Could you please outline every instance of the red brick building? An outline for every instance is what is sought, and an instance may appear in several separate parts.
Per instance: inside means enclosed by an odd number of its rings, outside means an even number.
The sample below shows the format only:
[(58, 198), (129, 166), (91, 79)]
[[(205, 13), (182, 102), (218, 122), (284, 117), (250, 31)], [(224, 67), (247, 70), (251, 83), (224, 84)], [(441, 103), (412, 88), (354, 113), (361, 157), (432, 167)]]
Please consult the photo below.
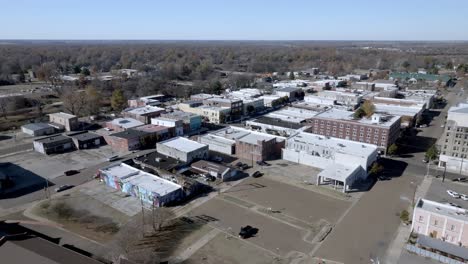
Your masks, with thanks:
[(375, 114), (370, 118), (357, 119), (353, 118), (353, 112), (335, 109), (331, 109), (307, 120), (308, 123), (311, 127), (306, 131), (311, 133), (350, 140), (372, 144), (376, 145), (385, 152), (390, 145), (396, 142), (400, 132), (401, 118), (400, 116), (395, 116)]

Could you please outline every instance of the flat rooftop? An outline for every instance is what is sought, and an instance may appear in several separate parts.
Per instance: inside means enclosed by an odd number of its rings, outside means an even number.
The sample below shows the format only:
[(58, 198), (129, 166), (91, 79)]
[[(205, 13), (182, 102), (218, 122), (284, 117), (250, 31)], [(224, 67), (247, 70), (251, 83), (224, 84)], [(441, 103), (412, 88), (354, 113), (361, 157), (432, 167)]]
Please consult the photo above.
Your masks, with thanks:
[(117, 118), (109, 122), (115, 125), (117, 125), (124, 128), (130, 128), (138, 126), (144, 125), (144, 123), (135, 119), (131, 118)]
[(117, 137), (127, 139), (139, 137), (144, 136), (149, 134), (150, 133), (145, 131), (133, 129), (127, 129), (127, 130), (111, 134), (109, 136)]
[(68, 137), (61, 135), (56, 135), (54, 136), (45, 137), (33, 140), (36, 142), (47, 143), (54, 143), (67, 142), (72, 140)]
[(339, 163), (334, 164), (327, 167), (318, 174), (318, 176), (321, 176), (326, 178), (333, 179), (343, 182), (345, 182), (348, 177), (361, 166), (359, 164), (347, 165)]
[(168, 130), (168, 128), (169, 127), (156, 125), (150, 124), (146, 125), (145, 125), (133, 128), (130, 130), (137, 130), (146, 132), (150, 133), (154, 133), (162, 131)]
[(145, 107), (141, 107), (129, 109), (125, 110), (125, 112), (137, 115), (143, 115), (153, 113), (162, 112), (166, 110), (163, 108), (158, 107), (154, 106), (143, 106)]
[(52, 127), (49, 124), (45, 123), (29, 123), (31, 124), (26, 124), (22, 126), (24, 128), (35, 131), (38, 130), (46, 129)]
[(139, 170), (124, 163), (119, 164), (111, 166), (101, 169), (101, 171), (118, 178), (125, 183), (127, 182), (137, 186), (140, 186), (146, 190), (157, 193), (163, 195), (170, 193), (177, 190), (181, 188), (181, 186), (170, 181), (164, 179), (152, 174)]
[(324, 136), (310, 133), (306, 132), (300, 132), (292, 136), (287, 139), (288, 143), (292, 143), (296, 142), (309, 145), (325, 147), (325, 148), (339, 152), (357, 156), (360, 157), (367, 157), (377, 150), (377, 146), (369, 144), (353, 141), (337, 138)]
[(403, 116), (414, 116), (421, 112), (423, 109), (421, 105), (420, 107), (414, 106), (407, 106), (403, 107), (401, 106), (388, 104), (374, 103), (376, 113), (386, 113), (394, 115)]
[(271, 112), (264, 116), (277, 119), (280, 119), (284, 121), (295, 123), (301, 123), (305, 121), (305, 120), (313, 117), (319, 114), (321, 112), (314, 110), (301, 108), (289, 107), (288, 108), (279, 110), (272, 112)]
[(222, 173), (230, 169), (229, 167), (216, 163), (203, 160), (202, 160), (192, 163), (191, 166), (192, 168), (204, 171), (213, 171), (218, 173)]
[(55, 116), (66, 119), (75, 118), (76, 116), (74, 115), (62, 112), (57, 112), (59, 113), (52, 113), (48, 115), (51, 116)]
[(337, 120), (344, 120), (358, 123), (378, 126), (383, 127), (389, 127), (395, 123), (401, 116), (387, 115), (382, 115), (381, 122), (373, 122), (371, 118), (364, 117), (360, 119), (355, 119), (353, 115), (354, 112), (333, 108), (330, 109), (319, 114), (315, 117), (326, 119)]
[(79, 133), (68, 135), (68, 136), (76, 139), (80, 141), (94, 140), (95, 139), (102, 138), (102, 136), (94, 133), (88, 132), (84, 132), (86, 133)]
[(192, 113), (185, 112), (181, 111), (173, 111), (175, 112), (166, 113), (162, 113), (161, 116), (162, 117), (173, 119), (175, 118), (180, 119), (189, 118), (199, 116), (199, 115)]
[(267, 115), (268, 116), (263, 116), (246, 122), (252, 125), (258, 124), (262, 124), (280, 127), (291, 129), (297, 129), (301, 128), (305, 126), (305, 124), (301, 124), (300, 122), (302, 122), (306, 119), (296, 118), (291, 118), (291, 121), (285, 121), (284, 119), (280, 118), (274, 117)]
[(444, 204), (429, 200), (424, 199), (420, 199), (417, 204), (416, 207), (433, 213), (442, 215), (463, 221), (464, 221), (466, 225), (468, 222), (468, 210), (460, 208), (455, 207), (447, 204)]
[(468, 114), (468, 103), (461, 103), (455, 106), (450, 107), (448, 111), (450, 113), (459, 113)]
[(170, 171), (183, 163), (175, 159), (159, 153), (156, 151), (149, 153), (134, 158), (135, 161), (143, 163), (149, 166), (168, 171)]
[(280, 92), (293, 92), (298, 90), (302, 90), (302, 88), (301, 87), (287, 86), (288, 87), (284, 87), (276, 89), (275, 91)]
[(207, 147), (207, 145), (199, 143), (195, 141), (182, 137), (178, 137), (157, 143), (157, 145), (162, 145), (175, 149), (186, 152), (190, 152), (195, 151), (201, 148)]
[[(265, 140), (278, 139), (283, 137), (274, 136), (264, 133), (236, 127), (228, 127), (215, 131), (207, 135), (210, 135), (228, 140), (224, 143), (230, 143), (231, 145), (234, 141), (239, 140), (239, 141), (251, 144), (257, 144), (257, 140)], [(222, 144), (222, 139), (220, 141)]]
[(263, 133), (252, 132), (245, 136), (239, 139), (240, 142), (242, 142), (250, 144), (255, 145), (260, 141), (264, 140), (265, 141), (269, 141), (273, 139), (276, 140), (276, 138), (275, 136), (271, 136), (267, 134)]

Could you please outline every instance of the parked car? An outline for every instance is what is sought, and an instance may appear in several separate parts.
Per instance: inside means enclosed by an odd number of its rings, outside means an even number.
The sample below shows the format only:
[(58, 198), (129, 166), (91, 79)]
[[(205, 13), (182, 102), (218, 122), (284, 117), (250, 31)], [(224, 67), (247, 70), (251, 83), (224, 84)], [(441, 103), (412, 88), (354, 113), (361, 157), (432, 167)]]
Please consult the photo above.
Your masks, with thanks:
[(117, 155), (109, 157), (107, 159), (108, 162), (111, 162), (116, 160), (120, 157)]
[(467, 201), (468, 201), (468, 195), (464, 194), (463, 193), (460, 197), (462, 200)]
[(66, 176), (70, 176), (80, 173), (78, 170), (67, 170), (69, 171), (65, 171), (64, 173)]
[(257, 178), (262, 176), (263, 175), (260, 171), (256, 171), (251, 175), (253, 178)]
[(453, 207), (459, 208), (463, 208), (462, 207), (454, 203), (450, 202), (449, 203), (445, 203)]
[(257, 161), (256, 163), (261, 166), (270, 166), (270, 164), (269, 164), (264, 161)]
[(451, 190), (447, 190), (447, 192), (451, 197), (456, 198), (460, 198), (460, 194), (459, 194), (456, 192)]
[(240, 168), (242, 167), (243, 163), (241, 162), (237, 162), (235, 165), (235, 167)]
[(425, 158), (421, 161), (424, 163), (428, 163), (429, 161)]
[(441, 125), (441, 128), (444, 128), (445, 126), (446, 125)]
[(423, 128), (429, 127), (426, 125), (428, 124), (422, 124), (418, 127)]
[(212, 158), (213, 161), (218, 162), (222, 162), (223, 160), (223, 158), (219, 156), (216, 156)]
[(249, 168), (248, 164), (244, 163), (241, 167), (242, 170), (245, 170)]
[(465, 177), (458, 177), (460, 178), (456, 178), (451, 181), (458, 182), (466, 182), (467, 180), (467, 178)]
[(54, 190), (56, 191), (54, 192), (60, 192), (70, 189), (74, 187), (73, 185), (62, 185)]
[(384, 175), (380, 175), (376, 178), (378, 178), (378, 180), (382, 181), (386, 181), (391, 179), (391, 178)]
[(258, 231), (258, 229), (253, 227), (249, 225), (248, 225), (244, 227), (241, 227), (241, 229), (239, 233), (239, 237), (243, 239), (245, 239), (254, 236)]

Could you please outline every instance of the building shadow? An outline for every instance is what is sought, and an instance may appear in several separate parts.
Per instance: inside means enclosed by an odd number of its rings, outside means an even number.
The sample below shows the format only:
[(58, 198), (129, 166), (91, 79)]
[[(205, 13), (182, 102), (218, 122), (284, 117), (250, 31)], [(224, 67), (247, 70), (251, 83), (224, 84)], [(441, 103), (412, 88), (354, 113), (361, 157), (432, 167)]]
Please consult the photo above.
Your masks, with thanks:
[(384, 167), (383, 174), (388, 177), (393, 178), (402, 176), (408, 165), (409, 164), (403, 161), (385, 158), (381, 158), (379, 161), (379, 165), (380, 164)]
[(11, 139), (13, 137), (6, 135), (0, 135), (0, 141)]
[(6, 163), (0, 163), (0, 175), (5, 175), (3, 176), (6, 180), (7, 184), (2, 184), (3, 187), (0, 187), (0, 199), (16, 198), (40, 190), (44, 190), (45, 188), (49, 188), (55, 184), (44, 178), (40, 176), (35, 173), (13, 163), (8, 162)]
[(430, 147), (436, 143), (437, 139), (428, 137), (420, 136), (405, 136), (407, 137), (403, 137), (398, 141), (399, 149), (398, 151), (399, 155), (407, 155), (417, 153), (422, 153), (427, 151)]

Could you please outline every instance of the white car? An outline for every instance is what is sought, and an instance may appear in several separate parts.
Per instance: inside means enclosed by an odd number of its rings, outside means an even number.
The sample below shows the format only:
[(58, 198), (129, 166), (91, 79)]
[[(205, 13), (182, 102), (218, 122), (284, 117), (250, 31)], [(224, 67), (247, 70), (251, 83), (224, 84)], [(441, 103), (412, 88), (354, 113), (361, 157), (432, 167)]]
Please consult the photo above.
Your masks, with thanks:
[(460, 197), (462, 200), (467, 201), (468, 201), (468, 195), (464, 194), (463, 193)]
[(456, 198), (460, 198), (460, 194), (459, 194), (456, 192), (451, 190), (447, 190), (447, 192), (451, 197)]

